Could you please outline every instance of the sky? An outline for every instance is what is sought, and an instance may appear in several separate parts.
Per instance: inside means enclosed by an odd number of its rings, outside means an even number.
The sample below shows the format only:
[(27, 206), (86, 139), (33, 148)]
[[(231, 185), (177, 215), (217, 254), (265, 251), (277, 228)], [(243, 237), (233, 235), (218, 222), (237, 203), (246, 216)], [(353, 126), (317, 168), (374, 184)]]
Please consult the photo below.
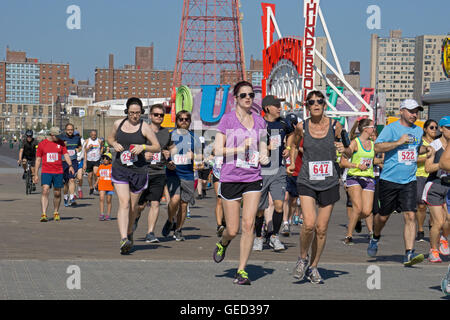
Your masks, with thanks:
[[(43, 62), (53, 62), (70, 63), (70, 75), (77, 80), (89, 80), (94, 83), (94, 72), (96, 67), (107, 67), (109, 54), (113, 52), (115, 67), (120, 67), (126, 64), (134, 64), (135, 47), (154, 44), (155, 48), (154, 64), (156, 69), (173, 70), (175, 63), (183, 4), (181, 0), (1, 0), (0, 11), (0, 61), (5, 61), (7, 45), (12, 51), (26, 51), (28, 57), (36, 58)], [(401, 29), (404, 37), (413, 37), (425, 34), (450, 34), (450, 21), (448, 17), (448, 0), (321, 0), (321, 7), (344, 73), (349, 72), (349, 61), (361, 61), (361, 86), (368, 86), (370, 73), (370, 36), (374, 33), (387, 38), (390, 30)], [(249, 65), (250, 57), (262, 59), (263, 44), (261, 22), (262, 9), (259, 0), (241, 0), (242, 5), (240, 9), (244, 16), (242, 23), (246, 64)], [(265, 2), (276, 4), (276, 19), (283, 36), (303, 36), (304, 21), (303, 16), (303, 0), (274, 0)], [(80, 29), (69, 30), (66, 24), (72, 13), (65, 13), (70, 5), (76, 5), (80, 8), (81, 20)], [(381, 28), (372, 30), (367, 27), (367, 21), (371, 15), (366, 12), (370, 5), (377, 5), (380, 9)], [(317, 36), (324, 36), (322, 28), (318, 25)]]

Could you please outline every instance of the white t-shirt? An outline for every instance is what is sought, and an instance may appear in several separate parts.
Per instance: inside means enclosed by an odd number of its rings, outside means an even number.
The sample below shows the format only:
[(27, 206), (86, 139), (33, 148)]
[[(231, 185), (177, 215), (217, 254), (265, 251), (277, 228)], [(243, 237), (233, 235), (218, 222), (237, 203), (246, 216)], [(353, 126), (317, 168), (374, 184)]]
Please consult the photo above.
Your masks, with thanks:
[[(87, 161), (99, 161), (101, 157), (101, 148), (100, 141), (98, 138), (94, 141), (90, 138), (86, 141), (85, 147), (87, 151), (86, 156), (87, 154)], [(92, 144), (93, 148), (89, 150), (89, 146), (91, 146)]]
[(81, 151), (77, 153), (77, 160), (80, 161), (84, 158), (85, 146), (85, 141), (86, 143), (85, 139), (81, 138), (81, 143), (82, 147)]

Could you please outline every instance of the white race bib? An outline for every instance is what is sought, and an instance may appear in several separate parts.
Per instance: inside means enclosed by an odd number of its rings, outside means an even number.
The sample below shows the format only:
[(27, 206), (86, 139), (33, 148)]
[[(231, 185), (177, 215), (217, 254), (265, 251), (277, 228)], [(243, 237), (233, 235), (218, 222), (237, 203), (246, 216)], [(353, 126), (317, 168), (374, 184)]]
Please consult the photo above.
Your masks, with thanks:
[(111, 180), (110, 170), (106, 169), (101, 169), (99, 175), (100, 173), (100, 177), (101, 177), (105, 180)]
[(411, 149), (403, 149), (398, 151), (398, 161), (399, 163), (403, 163), (406, 165), (412, 165), (412, 163), (417, 162), (417, 150), (413, 148), (409, 148)]
[(238, 157), (237, 159), (236, 166), (242, 168), (258, 167), (259, 165), (259, 152), (250, 150), (248, 154), (248, 159), (247, 161), (241, 157)]
[(126, 150), (127, 151), (123, 151), (120, 156), (121, 162), (123, 164), (128, 166), (132, 166), (134, 161), (135, 163), (137, 160), (137, 156), (131, 153), (130, 151)]
[(312, 161), (314, 162), (309, 162), (309, 170), (310, 180), (325, 180), (326, 177), (330, 177), (333, 176), (333, 166), (332, 161)]
[(190, 160), (188, 156), (189, 155), (182, 155), (176, 154), (175, 156), (174, 154), (173, 160), (176, 165), (186, 165), (190, 164)]
[(361, 158), (360, 160), (360, 164), (368, 166), (367, 167), (367, 168), (371, 168), (372, 167), (373, 159), (371, 158)]
[(52, 163), (58, 161), (59, 157), (58, 158), (58, 153), (47, 153), (47, 161), (48, 163)]
[(72, 149), (68, 150), (69, 157), (70, 155), (71, 157), (75, 155), (76, 151), (75, 149)]
[(151, 160), (151, 164), (156, 164), (160, 162), (161, 162), (161, 153), (154, 153)]
[(274, 136), (270, 136), (270, 144), (272, 148), (277, 148), (281, 146), (281, 136), (279, 135), (272, 135)]

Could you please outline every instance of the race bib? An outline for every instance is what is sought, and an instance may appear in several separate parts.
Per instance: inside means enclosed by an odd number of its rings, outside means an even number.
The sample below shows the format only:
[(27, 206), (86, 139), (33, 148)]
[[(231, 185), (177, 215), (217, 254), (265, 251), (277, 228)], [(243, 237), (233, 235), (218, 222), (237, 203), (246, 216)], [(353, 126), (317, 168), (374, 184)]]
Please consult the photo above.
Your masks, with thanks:
[(258, 167), (259, 165), (259, 152), (255, 151), (249, 151), (247, 155), (246, 153), (246, 159), (241, 158), (243, 157), (238, 157), (237, 159), (236, 166), (242, 168)]
[(161, 153), (154, 153), (151, 160), (151, 164), (156, 164), (160, 162), (161, 162)]
[(223, 164), (223, 157), (221, 156), (216, 156), (215, 159), (215, 167), (219, 169), (222, 168)]
[(102, 169), (101, 171), (100, 169), (100, 177), (104, 178), (102, 179), (105, 180), (111, 180), (110, 170), (106, 169)]
[(406, 165), (411, 165), (415, 162), (417, 162), (417, 151), (418, 150), (410, 148), (412, 149), (407, 149), (399, 150), (398, 153), (398, 161), (399, 163), (403, 163)]
[(182, 155), (176, 154), (178, 155), (174, 155), (173, 159), (175, 164), (178, 165), (186, 165), (190, 164), (190, 160), (188, 156), (189, 155)]
[(52, 163), (58, 161), (59, 157), (58, 158), (58, 153), (47, 153), (47, 161), (48, 163)]
[(310, 180), (325, 180), (326, 177), (330, 177), (333, 176), (333, 168), (332, 161), (312, 161), (314, 162), (309, 162), (309, 170)]
[(76, 151), (75, 149), (70, 149), (72, 150), (68, 150), (69, 157), (70, 155), (71, 157), (75, 155), (76, 154), (75, 150)]
[(368, 166), (367, 167), (367, 168), (371, 168), (372, 167), (373, 159), (371, 158), (361, 158), (360, 160), (360, 164)]
[(273, 135), (275, 136), (270, 136), (270, 144), (272, 148), (277, 148), (281, 146), (281, 136), (279, 135)]
[(126, 150), (128, 151), (123, 151), (120, 156), (121, 162), (123, 164), (128, 166), (132, 166), (134, 161), (135, 163), (137, 160), (137, 156), (133, 154), (130, 151)]

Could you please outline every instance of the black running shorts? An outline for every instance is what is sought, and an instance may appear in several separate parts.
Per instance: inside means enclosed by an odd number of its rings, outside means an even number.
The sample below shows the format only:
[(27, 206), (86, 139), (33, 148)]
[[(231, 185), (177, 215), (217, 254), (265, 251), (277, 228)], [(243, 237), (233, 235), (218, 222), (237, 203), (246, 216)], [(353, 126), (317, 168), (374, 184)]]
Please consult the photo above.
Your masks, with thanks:
[(147, 202), (157, 201), (160, 202), (164, 192), (164, 187), (166, 184), (166, 175), (149, 175), (148, 178), (148, 187), (142, 193), (139, 200), (138, 204), (141, 205), (145, 204)]
[(300, 197), (303, 196), (307, 196), (311, 197), (315, 199), (319, 206), (324, 207), (336, 203), (340, 198), (339, 188), (339, 184), (334, 186), (329, 189), (321, 191), (317, 191), (306, 186), (302, 184), (297, 184), (298, 193)]
[(260, 192), (263, 184), (262, 180), (259, 181), (243, 183), (225, 182), (221, 182), (219, 185), (218, 196), (225, 200), (238, 200), (242, 199), (243, 195), (247, 193), (254, 192)]
[(380, 188), (379, 193), (380, 207), (379, 214), (382, 216), (386, 216), (390, 215), (393, 211), (402, 212), (416, 212), (417, 208), (417, 181), (412, 181), (406, 184), (400, 184), (380, 179)]

